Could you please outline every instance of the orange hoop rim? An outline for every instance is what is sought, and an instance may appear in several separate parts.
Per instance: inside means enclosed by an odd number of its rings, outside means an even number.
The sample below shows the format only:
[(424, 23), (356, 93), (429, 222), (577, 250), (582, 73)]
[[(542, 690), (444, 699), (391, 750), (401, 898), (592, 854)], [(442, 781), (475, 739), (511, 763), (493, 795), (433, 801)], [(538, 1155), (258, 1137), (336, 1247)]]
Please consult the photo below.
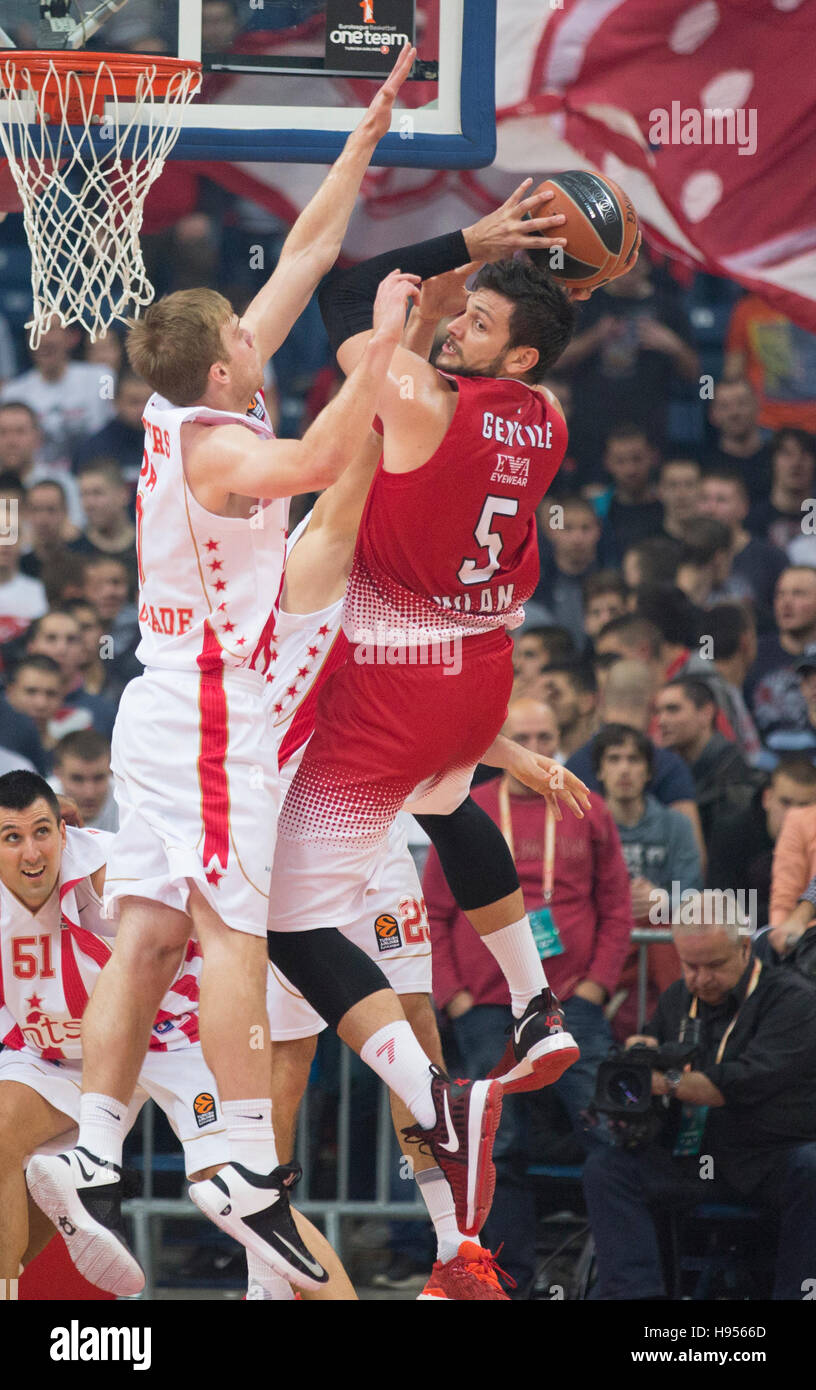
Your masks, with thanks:
[[(59, 75), (75, 77), (86, 93), (91, 93), (96, 85), (97, 95), (134, 94), (139, 80), (145, 73), (153, 71), (153, 92), (163, 96), (174, 77), (185, 72), (200, 76), (202, 67), (201, 61), (161, 55), (142, 55), (118, 52), (7, 49), (0, 54), (0, 70), (5, 74), (11, 68), (19, 78), (25, 73), (41, 82), (32, 84), (39, 93), (52, 69)], [(116, 82), (108, 80), (105, 68)]]

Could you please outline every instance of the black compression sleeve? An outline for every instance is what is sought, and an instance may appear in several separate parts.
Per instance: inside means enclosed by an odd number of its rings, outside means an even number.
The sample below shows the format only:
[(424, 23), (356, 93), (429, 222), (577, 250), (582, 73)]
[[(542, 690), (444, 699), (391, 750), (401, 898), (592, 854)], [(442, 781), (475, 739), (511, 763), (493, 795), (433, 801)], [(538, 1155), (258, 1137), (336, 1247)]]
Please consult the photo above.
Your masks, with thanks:
[(391, 987), (378, 965), (355, 944), (334, 928), (267, 933), (268, 956), (332, 1029), (337, 1027), (348, 1010), (369, 996)]
[(519, 887), (519, 880), (510, 850), (499, 828), (483, 808), (469, 797), (450, 815), (416, 815), (417, 822), (432, 841), (451, 891), (460, 909), (466, 912), (487, 906), (515, 892)]
[(427, 279), (467, 264), (470, 257), (463, 233), (458, 231), (410, 246), (399, 248), (363, 262), (347, 270), (335, 270), (325, 280), (319, 292), (319, 305), (332, 349), (336, 353), (341, 344), (349, 338), (372, 327), (374, 301), (380, 282), (395, 269)]

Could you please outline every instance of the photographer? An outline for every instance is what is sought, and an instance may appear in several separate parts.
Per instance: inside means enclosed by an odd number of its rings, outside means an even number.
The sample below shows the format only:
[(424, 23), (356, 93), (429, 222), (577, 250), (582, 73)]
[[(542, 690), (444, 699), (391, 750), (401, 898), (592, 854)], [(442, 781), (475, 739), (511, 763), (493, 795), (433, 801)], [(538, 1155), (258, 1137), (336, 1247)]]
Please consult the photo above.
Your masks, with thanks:
[(687, 1209), (702, 1201), (743, 1200), (773, 1208), (780, 1220), (773, 1298), (781, 1300), (801, 1300), (816, 1269), (816, 1000), (812, 987), (793, 971), (764, 967), (753, 955), (750, 940), (735, 927), (716, 926), (705, 898), (701, 926), (675, 926), (674, 938), (684, 975), (663, 993), (645, 1036), (628, 1039), (628, 1044), (666, 1045), (697, 1035), (696, 1060), (683, 1069), (652, 1070), (651, 1087), (655, 1110), (665, 1118), (655, 1138), (631, 1149), (620, 1145), (636, 1141), (635, 1132), (627, 1136), (625, 1121), (617, 1126), (617, 1147), (591, 1150), (582, 1181), (598, 1257), (597, 1298), (610, 1300), (666, 1298), (654, 1216), (674, 1205)]

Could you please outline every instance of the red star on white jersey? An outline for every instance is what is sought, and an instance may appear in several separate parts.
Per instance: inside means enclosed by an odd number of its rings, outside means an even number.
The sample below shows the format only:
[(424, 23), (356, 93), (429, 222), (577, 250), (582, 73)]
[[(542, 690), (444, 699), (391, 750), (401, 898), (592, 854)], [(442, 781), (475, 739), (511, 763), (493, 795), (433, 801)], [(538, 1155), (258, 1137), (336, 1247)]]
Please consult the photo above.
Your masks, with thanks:
[(283, 709), (283, 705), (278, 702), (273, 707), (273, 709), (276, 714), (280, 714)]
[(223, 872), (215, 868), (212, 868), (207, 871), (205, 876), (207, 881), (211, 886), (218, 887), (220, 882), (220, 878), (224, 876)]
[(208, 567), (214, 572), (222, 569), (222, 562), (219, 560), (213, 560), (209, 562)]
[(307, 650), (310, 657), (314, 658), (318, 653), (319, 648), (316, 646), (310, 646)]
[(213, 539), (208, 539), (206, 543), (206, 549), (211, 552), (218, 549), (220, 543)]
[(328, 625), (323, 624), (318, 630), (319, 635), (323, 635), (324, 636), (328, 634), (329, 630)]
[(308, 666), (304, 666), (298, 669), (298, 678), (304, 678), (308, 673)]
[(220, 592), (224, 590), (227, 586), (227, 582), (222, 579), (218, 579), (215, 583), (214, 587), (216, 592)]
[(235, 624), (231, 622), (228, 622), (223, 625), (222, 630), (223, 632), (228, 633), (233, 631), (235, 627)]
[(42, 1006), (42, 998), (33, 993), (32, 995), (26, 1002), (32, 1010), (40, 1010)]

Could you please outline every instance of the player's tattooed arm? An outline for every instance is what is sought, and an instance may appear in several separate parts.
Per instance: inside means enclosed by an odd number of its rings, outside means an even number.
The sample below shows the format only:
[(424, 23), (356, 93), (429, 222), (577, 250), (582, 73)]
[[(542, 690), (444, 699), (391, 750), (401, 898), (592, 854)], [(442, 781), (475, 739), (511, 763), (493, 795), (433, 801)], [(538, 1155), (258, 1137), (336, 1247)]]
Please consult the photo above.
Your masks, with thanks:
[(591, 809), (590, 793), (583, 782), (554, 759), (527, 750), (514, 741), (500, 734), (483, 756), (482, 762), (490, 766), (498, 767), (510, 773), (513, 777), (544, 797), (552, 807), (557, 820), (562, 819), (562, 805), (578, 818), (583, 818), (585, 810)]
[(405, 47), (401, 52), (388, 78), (378, 91), (356, 129), (349, 137), (341, 154), (330, 170), (317, 192), (295, 222), (285, 242), (275, 271), (248, 307), (241, 321), (254, 334), (262, 360), (266, 361), (278, 349), (305, 308), (321, 280), (335, 263), (347, 230), (361, 184), (377, 144), (390, 128), (393, 104), (413, 65), (416, 49)]

